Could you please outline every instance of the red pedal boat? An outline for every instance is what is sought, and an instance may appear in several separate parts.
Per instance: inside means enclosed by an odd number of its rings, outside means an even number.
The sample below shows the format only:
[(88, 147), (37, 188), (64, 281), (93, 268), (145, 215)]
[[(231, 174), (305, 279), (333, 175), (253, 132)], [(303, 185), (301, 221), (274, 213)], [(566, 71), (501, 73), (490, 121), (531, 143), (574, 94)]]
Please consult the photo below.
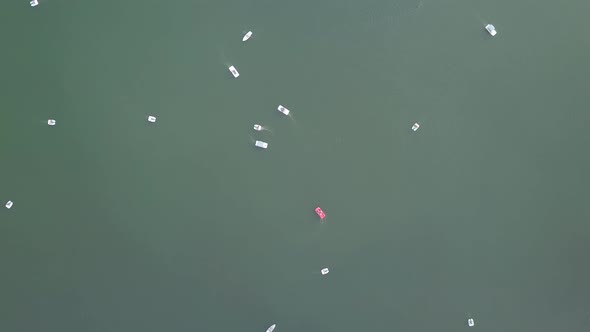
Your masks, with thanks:
[(315, 211), (320, 218), (321, 219), (323, 220), (326, 216), (325, 214), (320, 207), (316, 207), (315, 210)]

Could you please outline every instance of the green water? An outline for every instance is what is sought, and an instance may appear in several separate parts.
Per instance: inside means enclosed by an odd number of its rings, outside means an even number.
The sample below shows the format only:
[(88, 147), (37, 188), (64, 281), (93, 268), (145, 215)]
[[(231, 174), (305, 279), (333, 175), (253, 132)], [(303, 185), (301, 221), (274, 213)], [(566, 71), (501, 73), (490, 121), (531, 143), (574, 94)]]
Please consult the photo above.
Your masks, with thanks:
[[(588, 248), (590, 207), (587, 202), (589, 178), (587, 83), (590, 51), (589, 1), (475, 0), (298, 0), (143, 0), (41, 0), (37, 8), (28, 7), (28, 0), (1, 1), (0, 148), (0, 202), (14, 201), (13, 209), (0, 208), (0, 332), (262, 331), (275, 322), (276, 332), (363, 331), (586, 331), (590, 322)], [(321, 224), (312, 209), (321, 205), (328, 220)], [(493, 22), (499, 34), (492, 38), (482, 27)], [(270, 143), (267, 151), (253, 148), (256, 138)], [(291, 118), (276, 112), (279, 103), (291, 109)], [(226, 68), (233, 64), (242, 74), (235, 80)], [(251, 130), (255, 122), (271, 129), (260, 133)], [(249, 29), (255, 33), (246, 44), (240, 40)], [(409, 130), (414, 121), (422, 125), (417, 133)], [(148, 114), (158, 117), (154, 125), (145, 121)], [(466, 327), (468, 317), (475, 318), (476, 327)], [(49, 118), (57, 119), (56, 127), (46, 126)], [(328, 276), (319, 275), (322, 267), (330, 267)]]

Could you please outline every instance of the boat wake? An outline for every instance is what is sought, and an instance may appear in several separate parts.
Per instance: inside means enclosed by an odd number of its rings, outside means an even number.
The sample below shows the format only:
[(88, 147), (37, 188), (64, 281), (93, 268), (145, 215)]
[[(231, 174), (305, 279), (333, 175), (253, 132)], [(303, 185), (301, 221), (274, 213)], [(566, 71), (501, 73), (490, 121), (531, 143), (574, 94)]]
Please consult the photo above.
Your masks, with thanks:
[(295, 118), (294, 117), (292, 113), (285, 115), (280, 116), (283, 117), (285, 117), (289, 119), (289, 121), (290, 121), (295, 124), (297, 123)]
[(261, 131), (266, 131), (272, 133), (271, 127), (270, 129), (268, 126), (261, 126)]

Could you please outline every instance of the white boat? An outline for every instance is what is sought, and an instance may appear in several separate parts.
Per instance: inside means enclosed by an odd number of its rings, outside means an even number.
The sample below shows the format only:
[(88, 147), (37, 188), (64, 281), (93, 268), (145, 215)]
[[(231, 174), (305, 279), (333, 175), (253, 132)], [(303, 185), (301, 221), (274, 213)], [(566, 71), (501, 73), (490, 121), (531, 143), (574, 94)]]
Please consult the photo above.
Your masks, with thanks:
[(288, 109), (281, 105), (279, 105), (277, 109), (278, 109), (278, 111), (286, 115), (289, 115), (290, 111)]
[(37, 6), (39, 4), (38, 0), (33, 0), (31, 1), (30, 2), (30, 6), (33, 7)]
[(9, 209), (13, 206), (13, 202), (12, 201), (8, 201), (5, 206), (8, 210)]
[(234, 66), (230, 66), (229, 69), (232, 74), (235, 78), (238, 78), (240, 74), (239, 73)]
[(254, 124), (253, 129), (256, 131), (260, 131), (262, 130), (262, 126), (258, 124)]
[(56, 120), (52, 119), (48, 119), (47, 123), (48, 123), (49, 126), (54, 126), (56, 124)]
[(274, 324), (270, 326), (266, 331), (267, 332), (271, 332), (275, 329), (276, 325), (277, 324)]
[(329, 269), (328, 268), (324, 268), (321, 270), (321, 274), (324, 275), (328, 274), (329, 273)]
[(148, 116), (148, 121), (152, 123), (155, 123), (156, 121), (156, 117), (154, 116)]
[(268, 143), (261, 141), (257, 141), (259, 140), (255, 141), (255, 146), (258, 147), (263, 148), (261, 149), (266, 149), (268, 147)]
[(415, 123), (412, 127), (411, 129), (414, 131), (417, 131), (418, 130), (420, 126), (419, 123)]
[(242, 40), (245, 41), (247, 41), (252, 35), (252, 31), (249, 31), (244, 35)]
[(471, 318), (469, 318), (468, 321), (468, 326), (473, 327), (474, 325), (474, 320)]
[(489, 33), (491, 36), (495, 36), (497, 32), (494, 26), (495, 25), (489, 24), (488, 23), (485, 27), (485, 28)]

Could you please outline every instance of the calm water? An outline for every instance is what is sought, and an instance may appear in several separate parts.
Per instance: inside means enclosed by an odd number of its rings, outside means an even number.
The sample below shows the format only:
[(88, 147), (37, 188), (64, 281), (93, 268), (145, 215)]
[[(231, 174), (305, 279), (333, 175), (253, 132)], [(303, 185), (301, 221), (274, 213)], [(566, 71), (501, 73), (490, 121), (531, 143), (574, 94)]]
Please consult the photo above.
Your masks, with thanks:
[[(0, 332), (262, 331), (275, 322), (278, 332), (360, 331), (370, 329), (389, 331), (585, 331), (590, 324), (588, 242), (590, 236), (588, 190), (590, 168), (587, 89), (590, 27), (586, 24), (590, 1), (508, 0), (323, 0), (164, 0), (40, 0), (40, 6), (31, 9), (26, 0), (0, 2), (2, 47), (0, 202), (14, 201), (13, 209), (0, 209)], [(322, 224), (312, 210), (319, 205), (329, 215)], [(257, 138), (269, 142), (269, 150), (255, 150), (253, 143)], [(492, 39), (482, 27), (491, 21), (499, 33)], [(280, 103), (290, 109), (293, 117), (285, 117), (275, 110)], [(251, 129), (255, 122), (270, 129), (259, 134)], [(240, 70), (239, 80), (230, 76), (229, 64)], [(246, 44), (240, 39), (249, 29), (255, 33)], [(146, 122), (147, 115), (158, 116), (156, 125)], [(409, 130), (414, 121), (422, 125), (417, 133)], [(469, 316), (475, 318), (475, 328), (466, 327)], [(330, 267), (330, 275), (320, 276), (322, 267)], [(46, 126), (49, 118), (57, 119), (56, 127)]]

